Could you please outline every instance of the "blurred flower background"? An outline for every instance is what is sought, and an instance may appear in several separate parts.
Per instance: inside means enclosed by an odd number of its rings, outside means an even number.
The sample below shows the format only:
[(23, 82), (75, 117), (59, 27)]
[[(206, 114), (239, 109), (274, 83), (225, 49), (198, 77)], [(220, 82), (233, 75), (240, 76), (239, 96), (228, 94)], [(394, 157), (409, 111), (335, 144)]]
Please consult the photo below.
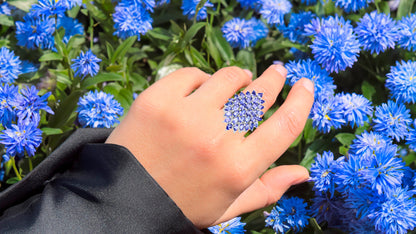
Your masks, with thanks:
[(308, 121), (302, 133), (285, 153), (271, 167), (283, 164), (301, 164), (310, 170), (310, 181), (292, 188), (274, 205), (241, 216), (208, 229), (214, 233), (407, 233), (416, 228), (416, 104), (416, 5), (414, 0), (186, 0), (13, 0), (0, 3), (0, 148), (0, 191), (22, 179), (58, 146), (77, 128), (108, 128), (116, 126), (128, 111), (134, 99), (150, 85), (169, 73), (182, 67), (195, 66), (209, 73), (227, 66), (237, 66), (250, 70), (256, 78), (272, 63), (283, 63), (288, 71), (286, 84), (273, 107), (264, 115), (265, 120), (277, 110), (296, 81), (305, 76), (315, 83), (315, 101)]

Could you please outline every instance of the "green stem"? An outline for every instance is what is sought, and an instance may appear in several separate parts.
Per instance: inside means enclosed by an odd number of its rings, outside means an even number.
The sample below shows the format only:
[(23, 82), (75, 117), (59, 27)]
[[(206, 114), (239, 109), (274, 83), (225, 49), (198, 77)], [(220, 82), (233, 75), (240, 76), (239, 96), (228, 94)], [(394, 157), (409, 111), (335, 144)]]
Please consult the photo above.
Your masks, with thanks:
[(28, 157), (29, 169), (29, 171), (32, 171), (33, 170), (33, 166), (32, 162), (31, 157)]
[(94, 36), (93, 31), (94, 21), (92, 16), (90, 12), (89, 16), (90, 20), (89, 35), (90, 33), (90, 49), (92, 49), (93, 45), (93, 39), (94, 41), (93, 36)]
[(15, 173), (19, 180), (22, 180), (22, 177), (19, 172), (16, 166), (15, 160), (14, 157), (15, 156), (11, 157), (12, 162), (12, 166)]

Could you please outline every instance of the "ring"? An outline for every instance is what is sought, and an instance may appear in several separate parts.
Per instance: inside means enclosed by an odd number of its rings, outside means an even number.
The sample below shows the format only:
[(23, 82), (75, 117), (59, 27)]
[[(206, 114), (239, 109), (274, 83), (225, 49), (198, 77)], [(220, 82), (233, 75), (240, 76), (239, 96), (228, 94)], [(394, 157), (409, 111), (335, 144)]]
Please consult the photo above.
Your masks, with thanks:
[(264, 106), (262, 105), (265, 101), (262, 99), (263, 93), (257, 93), (253, 90), (251, 93), (247, 91), (245, 94), (241, 92), (235, 95), (231, 98), (228, 101), (224, 106), (224, 122), (227, 123), (226, 130), (243, 131), (253, 130), (258, 127), (260, 121), (262, 121), (262, 118)]

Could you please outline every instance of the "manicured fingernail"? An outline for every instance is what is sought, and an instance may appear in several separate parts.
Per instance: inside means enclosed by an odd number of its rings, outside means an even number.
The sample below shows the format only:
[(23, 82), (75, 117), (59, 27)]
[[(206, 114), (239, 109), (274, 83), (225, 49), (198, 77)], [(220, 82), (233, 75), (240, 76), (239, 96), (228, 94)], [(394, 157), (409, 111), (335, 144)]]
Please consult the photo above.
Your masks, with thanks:
[(279, 65), (273, 65), (275, 70), (280, 73), (283, 77), (286, 77), (287, 73), (287, 70), (282, 65), (278, 64)]
[(243, 70), (246, 72), (251, 78), (252, 76), (252, 72), (250, 70), (246, 69)]
[(302, 84), (306, 90), (307, 89), (313, 96), (314, 94), (314, 86), (313, 82), (309, 79), (305, 78), (303, 78)]

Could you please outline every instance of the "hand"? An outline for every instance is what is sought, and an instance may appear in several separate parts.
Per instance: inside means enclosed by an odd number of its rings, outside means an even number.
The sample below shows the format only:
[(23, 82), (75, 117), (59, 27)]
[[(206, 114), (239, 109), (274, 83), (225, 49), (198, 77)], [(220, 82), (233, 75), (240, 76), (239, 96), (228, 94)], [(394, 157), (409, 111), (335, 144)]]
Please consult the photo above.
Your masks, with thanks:
[(199, 228), (205, 228), (230, 219), (243, 213), (264, 207), (277, 201), (291, 185), (303, 182), (308, 178), (308, 170), (298, 165), (276, 167), (264, 173), (272, 163), (279, 158), (302, 131), (313, 102), (313, 83), (307, 79), (302, 79), (293, 86), (284, 104), (266, 121), (261, 124), (253, 133), (246, 137), (244, 132), (227, 131), (224, 116), (223, 105), (241, 88), (246, 87), (244, 91), (255, 91), (264, 95), (264, 112), (271, 107), (285, 82), (286, 70), (282, 65), (271, 65), (258, 79), (251, 81), (252, 76), (250, 72), (236, 67), (223, 68), (211, 76), (196, 68), (184, 68), (176, 71), (157, 82), (139, 95), (125, 118), (105, 142), (121, 145), (127, 147), (150, 174), (176, 203), (186, 216)]

